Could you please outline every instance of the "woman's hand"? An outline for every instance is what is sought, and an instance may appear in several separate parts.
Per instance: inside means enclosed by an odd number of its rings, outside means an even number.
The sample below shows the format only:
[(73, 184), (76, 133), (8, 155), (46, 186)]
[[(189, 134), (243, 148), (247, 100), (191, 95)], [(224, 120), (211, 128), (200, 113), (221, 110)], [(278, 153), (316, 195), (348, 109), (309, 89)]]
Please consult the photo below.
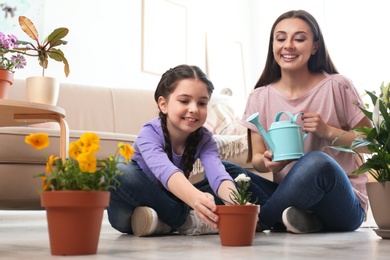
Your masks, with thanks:
[[(306, 112), (302, 115), (303, 125), (302, 130), (312, 133), (333, 143), (333, 145), (345, 145), (350, 146), (357, 136), (354, 131), (346, 131), (342, 129), (337, 128), (325, 123), (319, 114), (311, 112)], [(356, 125), (351, 128), (354, 128), (358, 126), (362, 127), (364, 126), (373, 127), (370, 121), (366, 116)], [(358, 152), (367, 152), (367, 149), (361, 148)]]
[(251, 131), (251, 135), (252, 153), (253, 151), (252, 158), (252, 164), (255, 169), (259, 172), (278, 172), (282, 170), (285, 166), (291, 162), (291, 160), (289, 160), (274, 162), (272, 161), (273, 155), (272, 151), (268, 151), (263, 138), (260, 134), (253, 131)]
[(214, 212), (216, 212), (216, 206), (213, 195), (209, 193), (202, 193), (197, 197), (194, 202), (193, 208), (196, 215), (203, 221), (209, 225), (215, 228), (218, 228), (217, 221), (218, 223), (218, 215)]
[(302, 116), (303, 123), (303, 127), (302, 130), (306, 132), (314, 133), (315, 134), (321, 138), (326, 138), (328, 135), (329, 130), (329, 126), (323, 121), (321, 117), (318, 113), (309, 112), (305, 112)]
[(272, 161), (273, 153), (270, 151), (265, 151), (263, 155), (263, 159), (265, 167), (269, 169), (272, 172), (280, 172), (285, 166), (291, 162), (293, 161), (291, 160), (286, 160), (278, 161), (276, 162)]

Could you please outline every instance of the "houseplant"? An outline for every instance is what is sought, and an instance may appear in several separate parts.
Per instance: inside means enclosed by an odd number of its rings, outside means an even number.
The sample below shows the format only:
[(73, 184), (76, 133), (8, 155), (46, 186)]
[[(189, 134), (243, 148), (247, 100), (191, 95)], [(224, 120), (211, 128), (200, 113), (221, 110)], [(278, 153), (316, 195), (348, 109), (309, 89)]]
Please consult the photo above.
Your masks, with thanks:
[(17, 41), (17, 37), (13, 35), (6, 35), (0, 31), (0, 99), (7, 99), (10, 87), (13, 83), (14, 79), (14, 75), (15, 69), (20, 69), (24, 68), (26, 64), (26, 60), (24, 56), (14, 49), (18, 47)]
[(250, 203), (252, 194), (247, 191), (250, 185), (250, 178), (243, 173), (234, 179), (237, 184), (237, 191), (232, 190), (230, 196), (231, 202), (223, 200), (226, 205), (217, 205), (217, 213), (219, 217), (218, 227), (220, 239), (223, 246), (249, 246), (253, 244), (257, 220), (258, 220), (259, 206)]
[[(390, 87), (390, 83), (385, 86), (382, 82), (381, 89), (381, 93), (377, 96), (374, 92), (366, 91), (366, 94), (369, 96), (374, 107), (372, 112), (367, 108), (361, 108), (364, 114), (371, 120), (373, 127), (355, 127), (352, 131), (359, 133), (357, 137), (350, 146), (343, 146), (331, 147), (335, 149), (356, 154), (362, 159), (362, 165), (352, 174), (360, 174), (368, 172), (376, 181), (367, 183), (366, 186), (370, 204), (375, 221), (379, 229), (375, 229), (376, 233), (384, 238), (390, 238), (390, 204), (386, 203), (390, 198), (390, 110), (389, 93)], [(368, 154), (365, 159), (361, 153), (362, 148), (366, 149)]]
[(63, 52), (57, 46), (66, 45), (68, 42), (62, 39), (68, 34), (69, 30), (63, 27), (56, 29), (51, 33), (41, 42), (40, 41), (38, 32), (35, 26), (31, 20), (24, 16), (19, 16), (19, 21), (20, 27), (34, 42), (24, 41), (16, 41), (20, 45), (16, 49), (28, 56), (38, 57), (39, 64), (42, 68), (42, 76), (28, 77), (26, 81), (27, 97), (29, 101), (34, 102), (43, 103), (51, 105), (56, 105), (59, 92), (59, 81), (55, 78), (45, 76), (45, 69), (48, 69), (49, 58), (55, 61), (62, 62), (64, 65), (64, 72), (66, 77), (68, 77), (70, 70), (69, 64)]
[[(70, 143), (69, 152), (69, 157), (65, 159), (51, 155), (46, 159), (46, 172), (35, 175), (42, 178), (41, 205), (46, 208), (51, 251), (52, 255), (73, 255), (96, 254), (104, 209), (108, 206), (110, 193), (106, 189), (115, 188), (111, 184), (118, 181), (114, 178), (120, 173), (117, 169), (117, 164), (129, 161), (134, 152), (130, 145), (119, 143), (116, 154), (105, 159), (97, 159), (95, 153), (100, 149), (98, 136), (94, 133), (84, 133), (78, 141)], [(41, 150), (49, 146), (48, 134), (42, 133), (28, 135), (24, 141), (37, 150)], [(120, 156), (124, 156), (124, 161), (120, 160)]]

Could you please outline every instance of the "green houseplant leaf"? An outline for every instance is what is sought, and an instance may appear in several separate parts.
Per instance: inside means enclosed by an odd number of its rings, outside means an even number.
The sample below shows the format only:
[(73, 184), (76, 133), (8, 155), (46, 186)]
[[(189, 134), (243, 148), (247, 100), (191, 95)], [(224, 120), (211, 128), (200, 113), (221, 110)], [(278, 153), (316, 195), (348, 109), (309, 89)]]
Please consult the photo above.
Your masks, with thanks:
[[(390, 166), (389, 168), (390, 160), (390, 120), (389, 95), (390, 83), (385, 87), (381, 86), (382, 94), (378, 97), (372, 92), (366, 91), (367, 95), (371, 98), (371, 101), (374, 106), (373, 113), (364, 108), (359, 107), (365, 115), (370, 119), (373, 124), (373, 127), (357, 127), (352, 130), (357, 132), (361, 135), (355, 139), (350, 146), (330, 146), (330, 148), (340, 151), (357, 154), (362, 161), (362, 165), (352, 173), (357, 174), (368, 172), (379, 182), (383, 182), (390, 181)], [(365, 147), (371, 154), (365, 159), (358, 151), (357, 149)]]

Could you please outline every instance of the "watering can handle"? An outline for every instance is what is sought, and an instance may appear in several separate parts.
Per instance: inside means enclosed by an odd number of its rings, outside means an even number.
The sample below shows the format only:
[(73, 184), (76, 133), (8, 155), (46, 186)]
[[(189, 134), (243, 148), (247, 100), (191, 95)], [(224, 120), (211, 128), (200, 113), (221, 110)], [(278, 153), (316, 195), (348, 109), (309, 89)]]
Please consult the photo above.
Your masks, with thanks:
[(282, 111), (278, 113), (275, 119), (275, 122), (279, 121), (280, 118), (283, 113), (287, 114), (289, 116), (291, 123), (292, 123), (296, 122), (292, 120), (296, 120), (292, 114), (290, 112), (286, 111)]
[[(300, 112), (294, 115), (294, 122), (298, 121), (297, 120), (299, 115), (303, 115), (305, 113), (302, 112)], [(305, 140), (308, 134), (308, 132), (306, 131), (303, 136), (303, 140)]]
[(298, 118), (299, 115), (303, 115), (305, 113), (301, 112), (298, 112), (300, 113), (295, 114), (293, 118), (294, 120), (294, 122), (296, 122)]

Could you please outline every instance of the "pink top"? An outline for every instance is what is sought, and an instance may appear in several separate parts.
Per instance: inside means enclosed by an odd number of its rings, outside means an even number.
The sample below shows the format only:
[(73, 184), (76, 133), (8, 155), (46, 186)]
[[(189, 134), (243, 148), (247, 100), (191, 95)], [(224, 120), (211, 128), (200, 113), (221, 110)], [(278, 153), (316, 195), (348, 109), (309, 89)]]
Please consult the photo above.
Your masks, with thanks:
[[(256, 112), (260, 113), (259, 119), (260, 123), (264, 129), (268, 130), (274, 121), (278, 112), (283, 111), (289, 111), (294, 115), (299, 112), (303, 111), (319, 113), (323, 121), (330, 125), (347, 131), (353, 129), (365, 116), (358, 106), (364, 107), (362, 100), (358, 92), (350, 81), (340, 74), (334, 74), (330, 75), (324, 72), (326, 78), (304, 95), (296, 99), (289, 99), (276, 89), (271, 84), (254, 90), (250, 93), (243, 116), (241, 123), (248, 128), (258, 133), (258, 131), (255, 125), (246, 121), (249, 116)], [(357, 175), (350, 174), (362, 164), (358, 156), (351, 153), (343, 152), (328, 148), (322, 149), (326, 146), (331, 146), (332, 142), (309, 133), (305, 141), (305, 153), (316, 150), (325, 152), (337, 161), (347, 174), (355, 192), (359, 198), (363, 209), (368, 210), (368, 200), (366, 188), (366, 184), (368, 181), (368, 173)], [(280, 172), (273, 174), (274, 182), (279, 183), (284, 178), (294, 163), (290, 163)], [(298, 116), (297, 123), (302, 126), (302, 122)], [(284, 113), (279, 120), (286, 120)]]

